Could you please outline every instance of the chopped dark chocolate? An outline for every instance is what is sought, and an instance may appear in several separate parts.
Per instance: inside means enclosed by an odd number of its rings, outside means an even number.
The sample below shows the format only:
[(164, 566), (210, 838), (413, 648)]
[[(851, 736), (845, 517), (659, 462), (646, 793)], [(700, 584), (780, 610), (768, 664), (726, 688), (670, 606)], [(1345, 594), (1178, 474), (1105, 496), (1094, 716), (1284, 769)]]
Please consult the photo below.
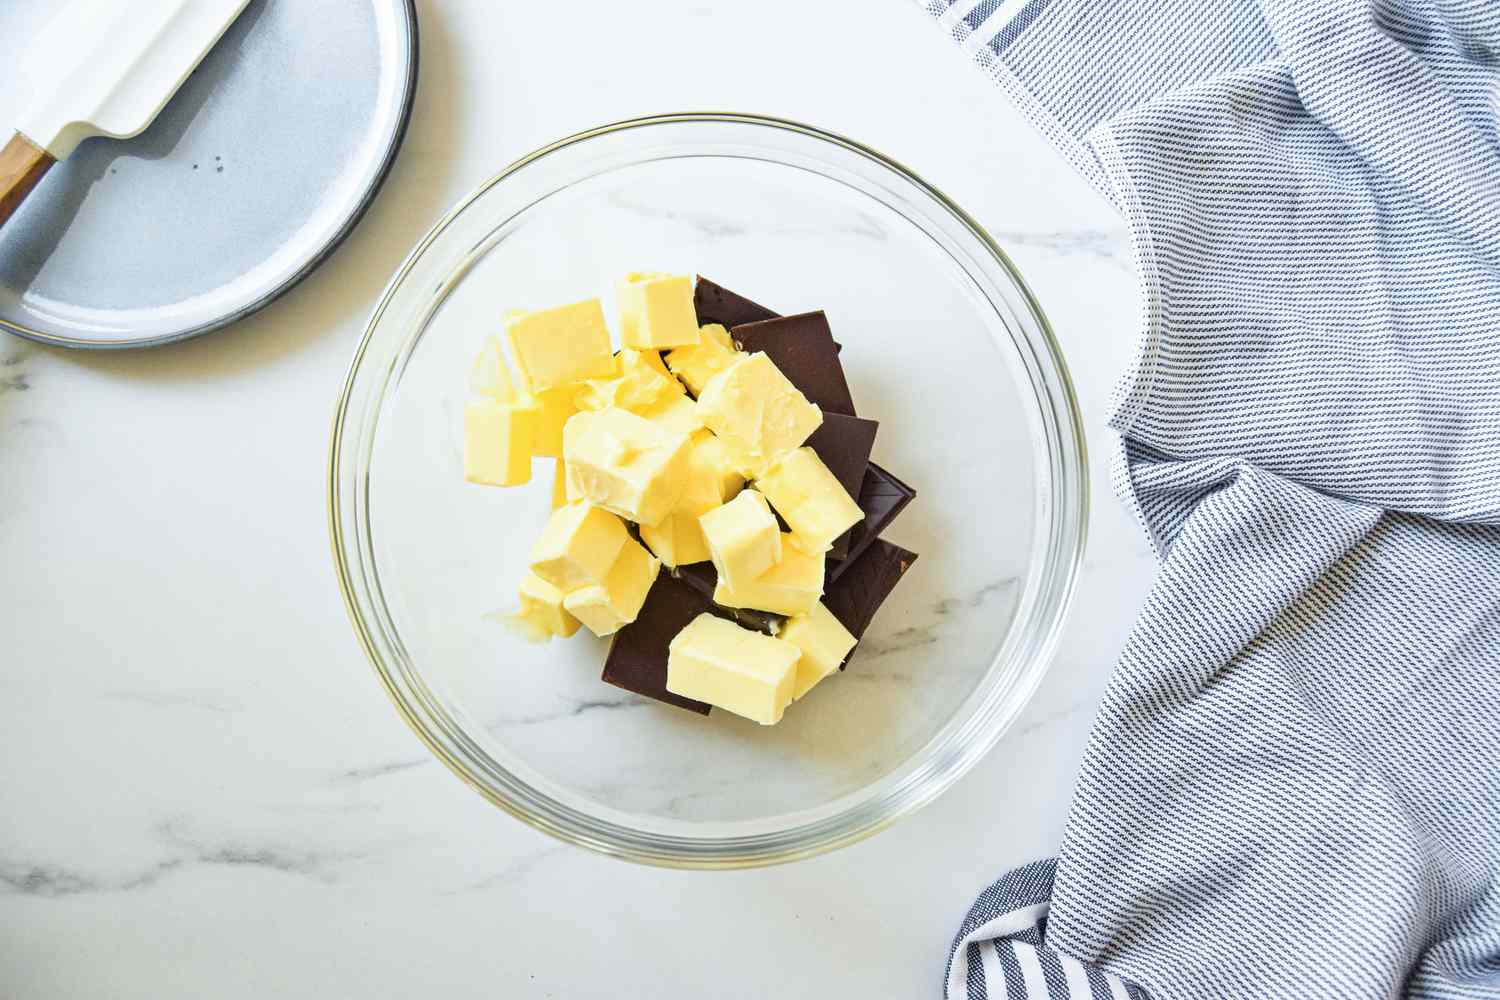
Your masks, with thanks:
[(857, 500), (865, 515), (865, 520), (850, 529), (849, 553), (843, 561), (829, 563), (827, 571), (829, 583), (837, 581), (886, 528), (916, 496), (915, 490), (872, 461), (867, 468)]
[(604, 666), (602, 679), (620, 688), (704, 715), (709, 714), (710, 705), (673, 694), (666, 690), (668, 647), (672, 639), (702, 612), (715, 610), (712, 603), (664, 571), (658, 575), (635, 621), (615, 633)]
[(831, 613), (858, 639), (862, 639), (877, 611), (916, 559), (918, 555), (883, 539), (876, 539), (862, 554), (847, 561), (850, 570), (827, 587), (823, 601)]
[[(853, 499), (859, 499), (870, 455), (879, 425), (876, 421), (825, 411), (823, 423), (806, 441)], [(852, 529), (835, 540), (828, 557), (836, 561), (847, 558)]]
[(737, 348), (750, 353), (764, 352), (784, 375), (813, 403), (826, 412), (853, 416), (857, 414), (826, 316), (822, 311), (735, 325), (730, 332)]
[(698, 322), (702, 325), (717, 323), (728, 329), (738, 325), (776, 318), (778, 314), (699, 275), (694, 289), (694, 304)]
[(836, 413), (825, 413), (823, 422), (806, 441), (853, 498), (859, 498), (879, 425), (877, 421)]
[[(747, 629), (775, 636), (786, 616), (754, 609), (738, 609), (711, 604), (716, 614), (732, 619)], [(676, 572), (681, 581), (702, 597), (711, 601), (717, 584), (717, 573), (711, 562), (703, 562), (679, 567)]]

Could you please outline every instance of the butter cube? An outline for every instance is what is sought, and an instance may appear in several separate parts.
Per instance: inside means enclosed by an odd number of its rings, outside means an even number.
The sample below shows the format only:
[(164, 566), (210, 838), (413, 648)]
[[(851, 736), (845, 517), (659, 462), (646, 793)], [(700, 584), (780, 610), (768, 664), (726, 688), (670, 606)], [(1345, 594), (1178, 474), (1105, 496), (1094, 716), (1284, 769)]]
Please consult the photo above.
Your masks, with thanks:
[(675, 276), (657, 273), (634, 273), (626, 276), (617, 286), (617, 297), (620, 310), (622, 346), (631, 348), (655, 350), (699, 343), (699, 331), (693, 299), (693, 279), (686, 275)]
[(812, 448), (802, 447), (783, 456), (757, 480), (757, 487), (791, 528), (799, 546), (813, 553), (824, 553), (847, 529), (864, 519), (863, 511)]
[(679, 513), (669, 514), (659, 525), (640, 527), (641, 536), (652, 551), (666, 566), (673, 568), (708, 561), (711, 557), (696, 516)]
[(513, 622), (536, 641), (546, 641), (555, 636), (567, 638), (577, 632), (580, 622), (564, 608), (565, 595), (562, 590), (533, 573), (528, 573), (521, 583), (519, 589), (519, 610), (512, 616)]
[(640, 350), (627, 348), (621, 351), (618, 356), (622, 361), (627, 352), (638, 357), (639, 361), (670, 380), (673, 376), (666, 366), (660, 351), (654, 349)]
[(573, 400), (576, 389), (571, 386), (562, 386), (543, 391), (527, 398), (533, 400), (538, 412), (535, 431), (534, 452), (537, 456), (558, 457), (562, 455), (564, 427), (567, 421), (577, 410)]
[(612, 379), (585, 381), (576, 391), (575, 400), (578, 409), (597, 410), (620, 408), (642, 413), (648, 409), (676, 398), (686, 399), (685, 392), (677, 380), (650, 363), (649, 356), (655, 356), (660, 366), (660, 359), (656, 352), (643, 352), (624, 350), (616, 357), (617, 373)]
[(731, 501), (700, 516), (699, 523), (721, 585), (727, 581), (731, 586), (749, 585), (783, 558), (782, 536), (777, 523), (764, 497), (754, 489), (745, 489)]
[(660, 562), (632, 538), (627, 540), (602, 583), (589, 585), (568, 593), (564, 599), (565, 609), (598, 636), (608, 636), (635, 620), (660, 569)]
[(741, 356), (734, 364), (710, 378), (699, 396), (698, 411), (705, 425), (723, 440), (736, 466), (749, 478), (756, 478), (781, 456), (800, 446), (822, 424), (822, 413), (787, 379), (764, 352)]
[(810, 554), (789, 543), (787, 534), (783, 539), (780, 561), (749, 583), (735, 583), (731, 586), (721, 573), (712, 599), (724, 607), (755, 609), (788, 616), (810, 613), (823, 594), (825, 559), (822, 553)]
[(685, 390), (666, 367), (660, 352), (654, 349), (641, 349), (625, 348), (617, 353), (617, 361), (622, 372), (643, 367), (661, 376), (668, 384), (673, 394), (685, 394)]
[(475, 394), (490, 397), (503, 402), (514, 400), (517, 393), (498, 337), (490, 337), (472, 366), (470, 382), (471, 388)]
[(571, 503), (553, 512), (530, 554), (530, 569), (539, 577), (566, 594), (581, 587), (603, 582), (629, 537), (623, 522), (612, 513), (584, 503)]
[(669, 644), (666, 689), (676, 695), (702, 701), (766, 726), (779, 722), (791, 699), (800, 652), (792, 644), (742, 627), (704, 612), (687, 625)]
[(510, 315), (506, 321), (506, 330), (519, 368), (528, 391), (538, 393), (584, 379), (613, 377), (616, 369), (602, 307), (598, 298), (569, 305)]
[(703, 424), (693, 400), (684, 393), (635, 411), (640, 415), (673, 432), (690, 435), (703, 429)]
[(566, 472), (565, 463), (562, 458), (557, 458), (555, 463), (551, 502), (551, 509), (555, 511), (569, 503), (566, 486)]
[(676, 348), (666, 355), (666, 366), (696, 395), (701, 394), (703, 388), (712, 376), (732, 365), (738, 359), (739, 355), (727, 330), (720, 324), (709, 324), (700, 328), (700, 342), (695, 345)]
[(627, 410), (614, 408), (597, 411), (582, 411), (570, 419), (565, 427), (564, 453), (569, 479), (569, 493), (643, 525), (656, 525), (672, 511), (680, 496), (685, 480), (690, 442), (687, 435), (673, 433)]
[(708, 561), (711, 557), (698, 520), (700, 515), (721, 506), (734, 498), (744, 485), (744, 479), (732, 468), (722, 444), (711, 432), (700, 428), (690, 436), (690, 447), (683, 491), (672, 513), (659, 526), (641, 528), (642, 537), (663, 562), (672, 568)]
[(513, 486), (530, 481), (536, 409), (486, 398), (469, 402), (465, 405), (464, 476), (469, 482), (497, 486)]
[(695, 518), (732, 500), (745, 485), (745, 479), (736, 469), (723, 442), (707, 430), (700, 430), (692, 434), (686, 482), (675, 511)]
[(797, 668), (792, 700), (799, 699), (824, 678), (836, 672), (857, 642), (856, 638), (841, 624), (820, 600), (809, 613), (789, 617), (782, 627), (779, 638), (796, 646), (801, 653)]

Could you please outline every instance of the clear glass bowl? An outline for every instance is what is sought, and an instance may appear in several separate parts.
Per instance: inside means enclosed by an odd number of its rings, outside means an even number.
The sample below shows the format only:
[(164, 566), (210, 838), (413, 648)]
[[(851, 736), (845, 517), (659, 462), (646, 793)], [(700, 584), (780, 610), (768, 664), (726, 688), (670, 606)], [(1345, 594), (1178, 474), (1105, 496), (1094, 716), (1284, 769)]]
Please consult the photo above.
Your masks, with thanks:
[[(796, 123), (743, 115), (680, 114), (623, 122), (564, 139), (513, 164), (457, 207), (414, 249), (385, 292), (357, 349), (338, 407), (331, 448), (330, 517), (337, 572), (358, 635), (397, 708), (437, 757), (494, 804), (562, 840), (641, 863), (722, 869), (794, 860), (858, 841), (929, 801), (975, 764), (1016, 718), (1048, 667), (1080, 565), (1087, 511), (1086, 453), (1074, 396), (1058, 346), (1014, 266), (974, 220), (913, 172), (852, 141)], [(630, 695), (599, 680), (608, 642), (587, 635), (531, 646), (499, 623), (549, 508), (552, 462), (538, 459), (532, 484), (507, 491), (464, 483), (460, 419), (471, 361), (506, 310), (606, 296), (618, 275), (643, 269), (704, 274), (783, 313), (827, 310), (860, 413), (882, 422), (874, 457), (919, 492), (886, 536), (921, 555), (879, 614), (849, 667), (790, 708), (779, 726), (764, 728), (719, 710), (705, 718)]]

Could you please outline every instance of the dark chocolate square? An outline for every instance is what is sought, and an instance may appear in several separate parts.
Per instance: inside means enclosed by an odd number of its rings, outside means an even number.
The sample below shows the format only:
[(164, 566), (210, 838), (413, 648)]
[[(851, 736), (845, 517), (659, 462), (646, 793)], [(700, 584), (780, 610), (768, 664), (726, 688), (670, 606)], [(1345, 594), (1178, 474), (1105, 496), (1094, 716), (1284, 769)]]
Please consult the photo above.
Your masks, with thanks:
[(857, 499), (860, 494), (879, 425), (878, 421), (836, 413), (825, 413), (823, 422), (805, 443), (813, 449), (850, 495)]
[(698, 323), (702, 325), (717, 323), (729, 329), (734, 326), (776, 318), (778, 314), (699, 275), (694, 289), (694, 302)]
[(872, 461), (867, 468), (857, 500), (866, 516), (864, 521), (850, 529), (849, 553), (843, 561), (829, 563), (827, 570), (829, 583), (840, 578), (857, 559), (916, 496), (915, 490)]
[(826, 315), (820, 311), (734, 326), (730, 332), (737, 347), (748, 353), (764, 352), (807, 399), (826, 412), (853, 416), (857, 414)]
[[(806, 442), (817, 454), (853, 499), (858, 500), (879, 424), (875, 421), (825, 411), (823, 423)], [(833, 544), (828, 557), (836, 561), (847, 557), (850, 541), (850, 532), (846, 532)]]
[(858, 639), (862, 639), (878, 610), (917, 558), (916, 554), (883, 539), (877, 539), (869, 545), (861, 555), (848, 561), (849, 570), (827, 588), (823, 600), (831, 613)]
[(663, 571), (654, 583), (635, 621), (615, 632), (604, 666), (602, 679), (620, 688), (704, 715), (709, 714), (710, 705), (673, 694), (666, 689), (668, 648), (672, 639), (702, 612), (714, 610), (712, 602)]
[(774, 613), (753, 609), (728, 608), (711, 602), (717, 583), (717, 572), (710, 561), (678, 567), (676, 571), (681, 581), (710, 603), (715, 613), (732, 620), (748, 629), (774, 636), (778, 634), (785, 617)]

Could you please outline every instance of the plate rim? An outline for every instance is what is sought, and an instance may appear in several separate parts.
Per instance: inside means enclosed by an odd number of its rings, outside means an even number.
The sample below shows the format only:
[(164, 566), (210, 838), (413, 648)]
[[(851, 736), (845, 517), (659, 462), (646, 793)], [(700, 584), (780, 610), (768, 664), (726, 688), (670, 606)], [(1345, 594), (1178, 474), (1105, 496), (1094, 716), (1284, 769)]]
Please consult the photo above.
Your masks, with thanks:
[(219, 317), (192, 327), (167, 333), (124, 340), (96, 341), (59, 335), (31, 328), (0, 315), (0, 330), (36, 343), (84, 351), (114, 351), (156, 347), (179, 343), (213, 333), (259, 312), (298, 286), (332, 256), (350, 236), (368, 212), (387, 181), (405, 141), (414, 108), (420, 73), (420, 30), (415, 0), (393, 0), (403, 14), (409, 48), (396, 126), (383, 152), (375, 176), (340, 226), (289, 276), (254, 299)]

